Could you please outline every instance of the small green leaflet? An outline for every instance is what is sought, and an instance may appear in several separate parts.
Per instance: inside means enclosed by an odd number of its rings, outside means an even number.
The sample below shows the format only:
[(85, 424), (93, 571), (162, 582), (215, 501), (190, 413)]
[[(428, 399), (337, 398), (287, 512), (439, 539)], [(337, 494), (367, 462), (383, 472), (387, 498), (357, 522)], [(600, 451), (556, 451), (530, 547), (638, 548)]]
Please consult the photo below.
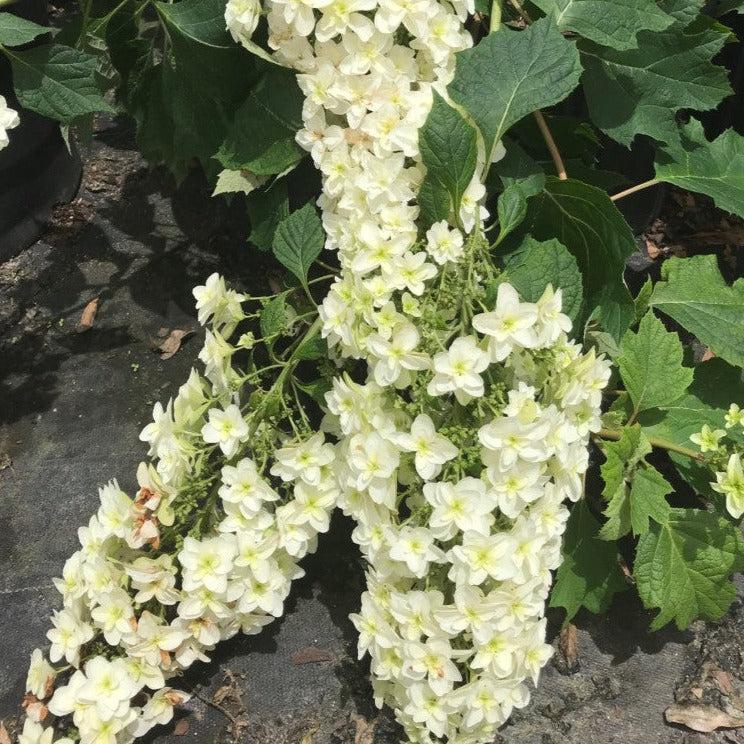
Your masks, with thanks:
[(543, 191), (530, 200), (525, 224), (532, 235), (539, 240), (558, 239), (574, 256), (582, 273), (588, 312), (592, 312), (604, 329), (619, 341), (634, 318), (633, 302), (623, 280), (625, 261), (637, 248), (629, 226), (605, 192), (582, 182), (571, 179), (565, 180), (548, 177)]
[(714, 255), (699, 255), (684, 259), (673, 257), (662, 264), (662, 280), (656, 284), (651, 300), (651, 305), (668, 315), (693, 334), (719, 357), (737, 366), (744, 366), (744, 280), (739, 280), (729, 287), (721, 275)]
[(284, 295), (280, 294), (273, 298), (263, 307), (259, 320), (259, 325), (263, 338), (271, 340), (273, 336), (280, 334), (286, 329), (288, 323), (287, 304)]
[(517, 184), (513, 184), (509, 186), (499, 195), (497, 203), (497, 213), (499, 228), (499, 234), (495, 242), (496, 247), (517, 227), (522, 223), (527, 213), (527, 199), (522, 188)]
[(113, 110), (103, 97), (96, 78), (98, 60), (93, 54), (61, 45), (52, 44), (21, 51), (6, 51), (12, 64), (15, 92), (22, 106), (66, 124), (85, 114)]
[(46, 33), (55, 33), (56, 29), (47, 28), (5, 11), (0, 13), (0, 44), (11, 47), (25, 44), (31, 42), (39, 36)]
[(645, 134), (661, 142), (678, 143), (679, 137), (675, 114), (681, 107), (704, 111), (714, 108), (732, 92), (725, 69), (714, 65), (711, 61), (724, 44), (727, 37), (715, 30), (707, 29), (699, 33), (681, 33), (677, 27), (658, 33), (643, 31), (638, 34), (638, 48), (620, 51), (585, 42), (580, 46), (585, 71), (582, 80), (591, 118), (601, 130), (628, 148), (637, 134)]
[(628, 588), (618, 564), (616, 545), (598, 539), (599, 524), (590, 511), (584, 498), (573, 507), (567, 524), (563, 545), (563, 561), (557, 572), (550, 600), (550, 607), (563, 607), (566, 611), (564, 626), (573, 618), (582, 606), (594, 613), (601, 613), (608, 609), (614, 595)]
[(278, 179), (268, 186), (254, 191), (248, 196), (246, 203), (251, 226), (250, 241), (263, 251), (272, 251), (273, 241), (277, 226), (289, 215), (289, 202), (286, 181), (285, 179)]
[(548, 284), (552, 284), (555, 289), (561, 288), (563, 296), (563, 311), (575, 323), (580, 316), (582, 304), (582, 278), (575, 257), (556, 239), (540, 242), (531, 237), (527, 237), (520, 247), (508, 256), (504, 269), (505, 277), (517, 290), (524, 299), (531, 302), (537, 301), (543, 293)]
[[(741, 369), (730, 365), (716, 357), (703, 363), (697, 364), (694, 369), (694, 379), (687, 393), (674, 403), (658, 411), (651, 411), (640, 414), (639, 420), (648, 436), (667, 440), (684, 447), (695, 449), (689, 438), (693, 433), (699, 432), (704, 423), (715, 429), (724, 427), (724, 415), (731, 402), (744, 402), (744, 386)], [(728, 433), (744, 445), (744, 432), (733, 427)]]
[(284, 266), (305, 286), (307, 285), (307, 276), (309, 268), (319, 255), (324, 245), (325, 236), (322, 224), (312, 203), (307, 203), (300, 209), (292, 213), (277, 226), (273, 241), (273, 252), (278, 261)]
[(693, 379), (693, 370), (682, 365), (683, 349), (677, 334), (666, 331), (663, 324), (652, 312), (648, 312), (641, 321), (638, 332), (628, 331), (622, 339), (621, 354), (617, 361), (623, 381), (633, 403), (636, 413), (650, 409), (669, 405), (683, 396)]
[(730, 579), (731, 575), (744, 569), (744, 543), (739, 528), (721, 517), (707, 511), (683, 508), (670, 509), (669, 519), (663, 524), (653, 524), (648, 532), (641, 536), (636, 553), (634, 572), (639, 594), (646, 607), (660, 609), (651, 626), (655, 631), (673, 620), (679, 629), (685, 629), (696, 618), (715, 620), (723, 616), (736, 596), (736, 590)]
[(727, 130), (712, 142), (707, 140), (701, 123), (693, 119), (681, 129), (681, 146), (665, 146), (656, 154), (656, 178), (671, 183), (682, 188), (706, 194), (711, 197), (719, 208), (744, 218), (744, 138), (732, 129)]
[(302, 125), (301, 115), (303, 96), (296, 81), (296, 76), (291, 71), (278, 67), (271, 67), (266, 69), (260, 81), (251, 89), (247, 98), (237, 111), (232, 125), (216, 156), (224, 167), (233, 170), (248, 170), (257, 175), (264, 176), (282, 173), (300, 160), (304, 153), (295, 141), (296, 133)]
[(490, 163), (495, 145), (512, 125), (535, 110), (553, 105), (566, 98), (578, 84), (581, 73), (581, 67), (575, 44), (566, 39), (549, 19), (541, 19), (524, 30), (516, 32), (503, 25), (498, 32), (488, 35), (473, 48), (458, 53), (455, 77), (447, 88), (451, 98), (468, 112), (478, 127), (485, 143), (486, 162)]
[(224, 170), (219, 173), (215, 187), (212, 196), (239, 193), (249, 194), (261, 185), (263, 179), (258, 179), (246, 171), (238, 171)]
[(621, 429), (620, 441), (604, 443), (606, 460), (600, 469), (605, 485), (602, 496), (609, 503), (604, 513), (609, 518), (600, 531), (600, 537), (605, 540), (617, 540), (632, 530), (635, 535), (643, 534), (649, 530), (649, 519), (659, 522), (666, 522), (670, 508), (665, 497), (673, 490), (661, 474), (645, 462), (645, 458), (651, 451), (651, 446), (639, 425)]
[(652, 0), (533, 0), (533, 2), (553, 20), (561, 31), (572, 31), (599, 44), (621, 50), (633, 48), (636, 44), (636, 35), (640, 30), (660, 31), (669, 27), (675, 20), (668, 15)]
[(427, 178), (446, 190), (450, 198), (455, 215), (459, 214), (461, 199), (475, 172), (477, 157), (477, 135), (475, 130), (456, 109), (451, 106), (435, 91), (433, 105), (425, 123), (419, 133), (419, 144), (423, 162), (427, 170)]
[(327, 357), (328, 350), (326, 342), (318, 335), (314, 335), (301, 342), (293, 354), (294, 358), (300, 360), (313, 360)]

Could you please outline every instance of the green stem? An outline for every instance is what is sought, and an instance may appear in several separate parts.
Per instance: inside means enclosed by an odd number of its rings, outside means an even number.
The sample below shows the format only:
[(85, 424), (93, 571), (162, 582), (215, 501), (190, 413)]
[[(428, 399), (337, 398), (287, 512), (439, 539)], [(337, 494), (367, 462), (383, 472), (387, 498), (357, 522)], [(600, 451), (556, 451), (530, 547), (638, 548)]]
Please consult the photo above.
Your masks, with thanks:
[[(704, 460), (702, 454), (691, 449), (683, 447), (669, 440), (656, 437), (648, 437), (648, 441), (653, 447), (677, 453), (695, 460), (700, 461)], [(621, 439), (622, 432), (617, 430), (602, 428), (597, 435), (603, 440), (617, 441)]]
[(656, 179), (653, 179), (646, 181), (629, 188), (610, 197), (612, 201), (616, 201), (645, 189), (655, 186), (660, 182)]
[(490, 25), (489, 34), (494, 33), (499, 30), (501, 26), (502, 14), (501, 0), (493, 0), (491, 7), (490, 18)]

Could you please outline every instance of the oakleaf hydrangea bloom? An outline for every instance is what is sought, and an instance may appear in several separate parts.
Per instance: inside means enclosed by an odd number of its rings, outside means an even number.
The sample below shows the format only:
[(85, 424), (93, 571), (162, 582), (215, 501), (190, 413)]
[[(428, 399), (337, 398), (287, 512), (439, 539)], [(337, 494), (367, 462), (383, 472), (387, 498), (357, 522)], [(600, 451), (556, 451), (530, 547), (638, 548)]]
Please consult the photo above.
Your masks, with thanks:
[(8, 106), (5, 98), (0, 94), (0, 151), (9, 145), (9, 138), (8, 131), (20, 125), (20, 118), (18, 112)]

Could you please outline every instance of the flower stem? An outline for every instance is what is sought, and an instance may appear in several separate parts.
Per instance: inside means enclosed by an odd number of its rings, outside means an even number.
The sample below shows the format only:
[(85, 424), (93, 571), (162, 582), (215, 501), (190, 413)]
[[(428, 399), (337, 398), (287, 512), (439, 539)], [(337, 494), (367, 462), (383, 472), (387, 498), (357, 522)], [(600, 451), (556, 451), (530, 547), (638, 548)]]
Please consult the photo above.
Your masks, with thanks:
[(560, 180), (567, 180), (568, 177), (564, 163), (555, 141), (541, 110), (532, 112), (554, 163), (558, 176)]
[(656, 179), (652, 179), (636, 185), (618, 193), (610, 197), (612, 201), (616, 201), (647, 188), (653, 187), (660, 182)]
[[(648, 437), (648, 441), (653, 447), (677, 453), (695, 460), (700, 461), (704, 459), (701, 453), (688, 448), (683, 447), (669, 440), (655, 437)], [(606, 428), (602, 428), (597, 435), (603, 440), (618, 441), (621, 437), (621, 431)]]

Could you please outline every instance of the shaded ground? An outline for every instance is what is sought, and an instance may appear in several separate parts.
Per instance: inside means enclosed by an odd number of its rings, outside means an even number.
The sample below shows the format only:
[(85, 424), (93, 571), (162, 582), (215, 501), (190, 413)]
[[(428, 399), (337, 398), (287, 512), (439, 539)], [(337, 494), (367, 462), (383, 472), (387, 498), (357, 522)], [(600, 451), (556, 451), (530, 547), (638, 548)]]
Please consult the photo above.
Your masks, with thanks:
[[(148, 172), (136, 153), (127, 148), (127, 134), (114, 129), (99, 134), (78, 201), (59, 210), (45, 238), (0, 267), (0, 647), (0, 715), (12, 731), (31, 649), (42, 644), (56, 596), (50, 581), (76, 546), (76, 530), (97, 507), (96, 486), (114, 476), (127, 488), (133, 487), (135, 466), (145, 451), (136, 438), (155, 401), (166, 399), (185, 378), (199, 348), (199, 337), (190, 339), (176, 355), (165, 361), (151, 350), (152, 340), (168, 330), (196, 328), (189, 289), (217, 269), (250, 287), (262, 286), (267, 270), (245, 246), (246, 230), (236, 212), (209, 198), (196, 179), (176, 191), (163, 174)], [(182, 723), (156, 731), (152, 743), (241, 741), (246, 744), (396, 744), (399, 735), (388, 715), (373, 711), (366, 666), (354, 659), (354, 632), (346, 616), (357, 609), (364, 577), (345, 521), (337, 518), (316, 555), (305, 561), (307, 576), (295, 585), (285, 616), (256, 637), (240, 637), (219, 648), (212, 663), (191, 671), (182, 686), (195, 692)], [(628, 599), (619, 600), (607, 618), (580, 617), (578, 670), (566, 675), (560, 657), (547, 668), (530, 708), (517, 713), (496, 740), (500, 744), (697, 744), (701, 742), (744, 743), (744, 733), (692, 734), (664, 724), (663, 710), (675, 700), (704, 700), (723, 707), (739, 695), (744, 673), (740, 645), (743, 612), (738, 606), (721, 626), (698, 626), (686, 634), (670, 631), (647, 635), (648, 616)], [(101, 304), (93, 327), (83, 334), (75, 331), (84, 306), (97, 296)], [(711, 686), (711, 668), (730, 675), (726, 694)]]

